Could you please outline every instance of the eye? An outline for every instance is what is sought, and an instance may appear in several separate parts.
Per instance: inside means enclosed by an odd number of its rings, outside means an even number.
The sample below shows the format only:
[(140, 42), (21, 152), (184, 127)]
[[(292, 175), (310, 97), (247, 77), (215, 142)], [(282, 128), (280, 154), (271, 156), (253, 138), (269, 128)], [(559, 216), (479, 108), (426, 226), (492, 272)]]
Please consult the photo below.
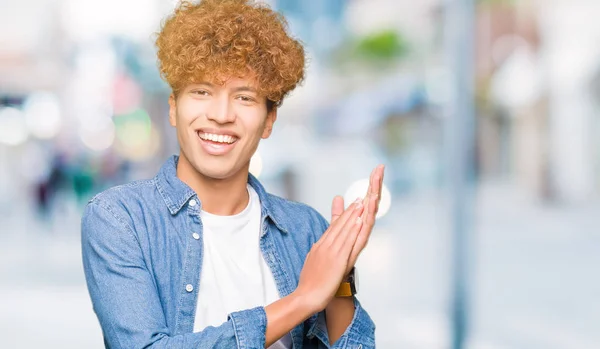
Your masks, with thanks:
[(191, 92), (191, 93), (196, 95), (203, 96), (208, 96), (209, 94), (209, 92), (205, 90), (194, 90), (192, 91)]
[(246, 103), (254, 102), (255, 100), (255, 99), (249, 96), (243, 95), (241, 95), (237, 97), (237, 99), (243, 102), (248, 102)]

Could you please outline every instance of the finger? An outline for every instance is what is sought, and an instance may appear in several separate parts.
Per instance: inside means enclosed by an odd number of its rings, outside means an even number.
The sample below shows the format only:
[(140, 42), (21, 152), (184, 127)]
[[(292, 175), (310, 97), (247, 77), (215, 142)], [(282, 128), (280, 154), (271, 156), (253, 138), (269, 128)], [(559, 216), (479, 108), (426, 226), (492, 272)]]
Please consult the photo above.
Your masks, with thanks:
[[(360, 232), (360, 228), (364, 222), (361, 217), (364, 206), (361, 210), (361, 208), (355, 209), (339, 232), (336, 236), (330, 248), (338, 253), (344, 254), (345, 258), (349, 258), (351, 250), (358, 233)], [(341, 252), (345, 250), (345, 253)], [(349, 243), (349, 247), (347, 246)]]
[[(353, 244), (350, 254), (348, 263), (353, 266), (356, 262), (360, 254), (364, 249), (367, 245), (369, 240), (372, 229), (369, 229), (366, 233), (361, 230), (358, 232)], [(366, 223), (363, 222), (362, 226), (364, 226)]]
[(379, 166), (378, 167), (378, 184), (377, 182), (378, 187), (378, 191), (376, 205), (376, 212), (378, 211), (379, 205), (381, 201), (382, 195), (383, 183), (384, 177), (385, 165), (381, 165)]
[[(378, 177), (380, 174), (380, 170), (382, 167), (381, 165), (373, 169), (369, 178), (369, 185), (363, 202), (365, 206), (362, 217), (363, 221), (360, 234), (364, 235), (368, 233), (373, 225), (375, 220), (375, 216), (377, 211), (377, 202), (380, 196), (379, 194), (380, 190), (380, 182)], [(357, 254), (356, 252), (353, 254)]]
[(372, 190), (373, 184), (373, 180), (376, 170), (377, 169), (373, 169), (369, 177), (369, 183), (366, 194), (364, 198), (363, 203), (366, 206), (364, 207), (368, 207), (369, 199)]
[(368, 219), (364, 218), (360, 230), (355, 238), (353, 247), (349, 257), (349, 264), (354, 265), (358, 257), (362, 251), (366, 246), (371, 235), (374, 225), (375, 219), (374, 221), (374, 216), (369, 214), (370, 215), (365, 215)]
[(379, 165), (374, 171), (373, 178), (372, 178), (368, 196), (369, 196), (368, 203), (366, 204), (369, 217), (365, 217), (367, 221), (374, 220), (376, 215), (378, 211), (379, 205), (381, 198), (383, 183), (384, 165)]
[(349, 218), (354, 212), (356, 210), (360, 211), (362, 215), (363, 207), (361, 200), (358, 199), (350, 205), (338, 218), (335, 222), (332, 222), (322, 238), (324, 244), (330, 245), (339, 233), (340, 233), (341, 229)]
[(379, 165), (373, 172), (369, 189), (367, 196), (367, 204), (363, 216), (363, 223), (360, 231), (356, 239), (351, 253), (349, 263), (355, 263), (358, 256), (366, 246), (370, 237), (376, 218), (381, 198), (381, 194), (383, 183), (384, 165)]
[(370, 177), (370, 179), (368, 191), (367, 195), (373, 196), (378, 194), (377, 187), (377, 180), (379, 172), (379, 166), (375, 168), (374, 168)]
[[(366, 208), (365, 212), (367, 215), (373, 213), (376, 209), (377, 205), (372, 205), (372, 201), (380, 198), (380, 180), (379, 182), (380, 171), (382, 164), (373, 169), (373, 170), (370, 176), (369, 181), (369, 185), (364, 200), (364, 204)], [(363, 219), (368, 217), (363, 216)], [(365, 219), (366, 222), (369, 219)]]
[(353, 217), (361, 215), (365, 206), (362, 206), (362, 201), (358, 200), (348, 207), (336, 221), (330, 225), (330, 229), (328, 229), (327, 236), (324, 240), (324, 244), (326, 244), (327, 248), (331, 248), (335, 243), (339, 236), (344, 234), (344, 227), (348, 221), (354, 219)]
[(352, 256), (352, 252), (358, 236), (364, 223), (360, 215), (358, 215), (349, 220), (344, 228), (347, 232), (345, 238), (342, 242), (339, 253), (343, 256), (347, 256), (349, 263)]
[[(341, 216), (344, 211), (344, 198), (338, 195), (336, 196), (335, 196), (332, 202), (332, 216), (330, 224), (332, 224)], [(329, 234), (329, 230), (327, 230), (324, 234), (324, 235)]]
[(338, 195), (334, 197), (332, 204), (331, 221), (332, 223), (340, 217), (340, 216), (344, 211), (344, 198)]
[(362, 251), (366, 246), (371, 235), (374, 226), (375, 220), (375, 215), (371, 214), (367, 214), (363, 221), (360, 231), (357, 233), (351, 253), (350, 252), (349, 262), (353, 266)]

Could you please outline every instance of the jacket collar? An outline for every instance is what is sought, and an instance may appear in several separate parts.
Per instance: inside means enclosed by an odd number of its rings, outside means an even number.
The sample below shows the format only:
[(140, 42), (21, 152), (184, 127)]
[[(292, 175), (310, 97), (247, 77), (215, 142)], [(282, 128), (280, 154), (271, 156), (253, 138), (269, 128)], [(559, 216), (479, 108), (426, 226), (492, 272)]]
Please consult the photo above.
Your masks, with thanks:
[[(173, 154), (162, 166), (155, 178), (155, 183), (158, 191), (162, 197), (171, 214), (176, 215), (190, 199), (197, 194), (186, 184), (178, 178), (176, 172), (179, 156)], [(280, 230), (287, 233), (289, 231), (287, 224), (289, 218), (285, 213), (281, 206), (281, 200), (267, 193), (262, 185), (254, 175), (248, 173), (248, 184), (255, 190), (259, 197), (263, 216), (268, 216)]]

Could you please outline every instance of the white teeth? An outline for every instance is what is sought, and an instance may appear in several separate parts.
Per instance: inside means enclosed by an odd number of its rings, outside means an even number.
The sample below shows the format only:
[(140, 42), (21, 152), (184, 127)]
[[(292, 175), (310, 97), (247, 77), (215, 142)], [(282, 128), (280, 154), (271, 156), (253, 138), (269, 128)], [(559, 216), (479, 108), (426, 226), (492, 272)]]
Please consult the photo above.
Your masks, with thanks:
[(205, 140), (209, 140), (214, 142), (223, 143), (232, 143), (236, 140), (233, 136), (225, 135), (221, 135), (206, 133), (198, 133), (199, 137)]

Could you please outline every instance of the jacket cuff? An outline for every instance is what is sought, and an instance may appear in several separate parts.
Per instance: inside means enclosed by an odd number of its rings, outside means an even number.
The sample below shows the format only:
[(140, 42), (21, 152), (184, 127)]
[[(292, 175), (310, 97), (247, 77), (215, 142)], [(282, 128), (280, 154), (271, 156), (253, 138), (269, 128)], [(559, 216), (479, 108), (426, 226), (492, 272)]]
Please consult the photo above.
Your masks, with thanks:
[(266, 314), (264, 307), (258, 307), (229, 314), (228, 319), (232, 321), (237, 344), (237, 349), (264, 349), (266, 342), (266, 327), (267, 323)]
[(375, 324), (356, 298), (354, 298), (355, 311), (352, 321), (343, 334), (331, 347), (329, 344), (328, 331), (324, 311), (318, 313), (315, 320), (307, 333), (308, 338), (317, 337), (326, 348), (342, 349), (359, 348), (368, 349), (375, 348)]

